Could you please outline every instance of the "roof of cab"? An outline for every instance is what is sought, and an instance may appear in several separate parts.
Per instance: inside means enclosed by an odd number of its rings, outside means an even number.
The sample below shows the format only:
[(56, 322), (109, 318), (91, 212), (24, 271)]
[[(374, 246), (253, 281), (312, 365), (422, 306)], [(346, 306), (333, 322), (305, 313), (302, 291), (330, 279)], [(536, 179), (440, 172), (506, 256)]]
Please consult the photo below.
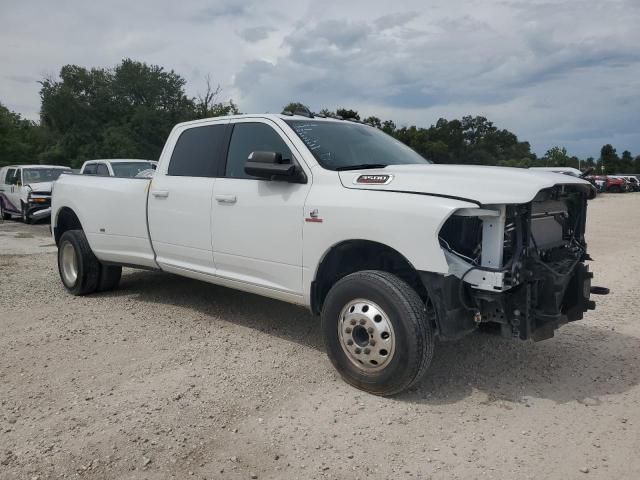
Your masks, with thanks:
[(311, 116), (296, 114), (274, 114), (267, 113), (263, 114), (242, 114), (207, 118), (184, 122), (177, 124), (176, 127), (193, 126), (214, 121), (230, 121), (234, 120), (255, 118), (277, 120), (288, 120), (292, 119), (313, 121), (334, 122), (347, 122), (358, 123), (366, 125), (364, 122), (351, 119), (343, 119), (340, 117), (331, 117), (314, 114)]

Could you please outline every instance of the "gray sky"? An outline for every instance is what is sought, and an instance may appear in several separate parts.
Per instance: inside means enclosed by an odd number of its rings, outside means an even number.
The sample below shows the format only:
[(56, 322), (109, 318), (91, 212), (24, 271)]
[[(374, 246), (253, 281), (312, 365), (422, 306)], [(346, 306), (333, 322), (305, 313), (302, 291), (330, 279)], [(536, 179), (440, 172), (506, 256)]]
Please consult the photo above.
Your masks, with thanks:
[(243, 112), (278, 112), (288, 100), (306, 102), (312, 109), (348, 107), (404, 125), (430, 126), (440, 117), (453, 118), (467, 114), (482, 115), (530, 142), (538, 155), (555, 145), (566, 146), (570, 154), (597, 157), (602, 143), (612, 143), (620, 152), (626, 149), (640, 155), (640, 0), (456, 1), (385, 0), (351, 1), (268, 0), (256, 1), (211, 0), (167, 1), (59, 1), (0, 0), (0, 102), (34, 120), (39, 113), (38, 78), (57, 74), (62, 65), (113, 66), (125, 57), (165, 66), (186, 77), (188, 93), (194, 95), (203, 90), (206, 74), (222, 86), (224, 98), (233, 98)]

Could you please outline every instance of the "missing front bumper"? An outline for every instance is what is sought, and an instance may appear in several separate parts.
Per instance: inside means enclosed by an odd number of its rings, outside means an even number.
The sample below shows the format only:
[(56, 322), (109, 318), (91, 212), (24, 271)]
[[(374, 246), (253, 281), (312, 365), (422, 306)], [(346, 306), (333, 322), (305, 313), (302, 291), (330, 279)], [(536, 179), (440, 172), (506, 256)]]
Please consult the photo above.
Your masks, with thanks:
[(421, 277), (436, 310), (438, 332), (443, 339), (457, 339), (473, 331), (482, 323), (499, 325), (503, 336), (538, 341), (553, 337), (555, 330), (566, 323), (582, 319), (584, 312), (595, 308), (595, 302), (590, 299), (592, 274), (583, 262), (576, 262), (568, 272), (557, 271), (534, 262), (529, 262), (521, 271), (524, 280), (516, 286), (505, 291), (491, 291), (472, 288), (453, 275), (443, 275), (421, 272)]

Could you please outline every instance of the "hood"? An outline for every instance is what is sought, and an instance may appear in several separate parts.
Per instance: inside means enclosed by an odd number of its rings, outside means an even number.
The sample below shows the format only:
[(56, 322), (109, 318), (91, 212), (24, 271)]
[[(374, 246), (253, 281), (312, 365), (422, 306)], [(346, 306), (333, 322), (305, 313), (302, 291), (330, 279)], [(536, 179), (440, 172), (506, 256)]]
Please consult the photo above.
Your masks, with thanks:
[(33, 182), (35, 183), (30, 183), (25, 186), (29, 187), (33, 192), (50, 193), (51, 193), (53, 182)]
[[(384, 168), (347, 171), (339, 172), (342, 184), (347, 188), (397, 191), (426, 194), (470, 200), (483, 204), (517, 204), (530, 202), (540, 190), (558, 185), (579, 185), (592, 192), (593, 188), (590, 183), (577, 177), (545, 171), (538, 171), (520, 168), (462, 165), (427, 164), (423, 165), (392, 165)], [(385, 184), (377, 183), (364, 184), (356, 181), (362, 175), (390, 175)], [(380, 182), (386, 179), (383, 177), (372, 181)]]

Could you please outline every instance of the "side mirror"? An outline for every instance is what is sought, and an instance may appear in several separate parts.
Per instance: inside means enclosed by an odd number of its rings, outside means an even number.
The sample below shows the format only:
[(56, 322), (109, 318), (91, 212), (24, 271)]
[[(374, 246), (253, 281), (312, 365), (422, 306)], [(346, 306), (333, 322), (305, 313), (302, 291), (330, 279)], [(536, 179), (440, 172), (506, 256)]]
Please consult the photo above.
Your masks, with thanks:
[(302, 183), (306, 182), (306, 178), (301, 170), (289, 159), (283, 159), (281, 154), (276, 152), (256, 151), (250, 153), (244, 168), (246, 174), (266, 180), (286, 181), (292, 183)]

